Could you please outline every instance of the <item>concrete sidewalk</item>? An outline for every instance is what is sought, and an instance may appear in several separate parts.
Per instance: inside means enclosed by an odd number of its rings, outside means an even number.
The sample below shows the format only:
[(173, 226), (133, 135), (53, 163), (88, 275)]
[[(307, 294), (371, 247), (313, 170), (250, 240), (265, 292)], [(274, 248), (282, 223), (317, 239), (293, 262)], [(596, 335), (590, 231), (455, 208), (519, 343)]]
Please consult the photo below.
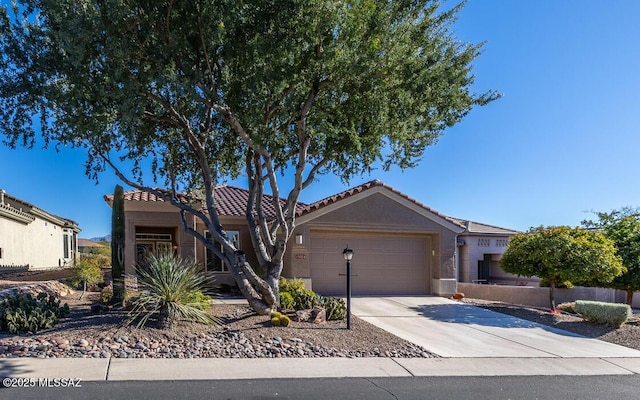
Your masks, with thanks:
[(0, 359), (0, 378), (71, 378), (83, 381), (120, 381), (141, 380), (145, 381), (164, 380), (202, 380), (284, 378), (356, 377), (467, 376), (516, 376), (535, 375), (558, 376), (621, 375), (640, 374), (640, 358), (434, 358), (428, 359), (372, 358), (256, 359), (76, 359), (69, 358), (56, 359), (15, 358), (11, 359)]

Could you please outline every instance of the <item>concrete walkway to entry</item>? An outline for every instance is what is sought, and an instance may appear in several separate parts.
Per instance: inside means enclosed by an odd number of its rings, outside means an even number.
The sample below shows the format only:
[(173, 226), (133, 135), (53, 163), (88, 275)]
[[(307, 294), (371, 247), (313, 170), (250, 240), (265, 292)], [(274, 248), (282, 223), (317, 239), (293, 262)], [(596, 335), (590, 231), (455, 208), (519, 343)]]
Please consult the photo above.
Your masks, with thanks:
[(569, 358), (611, 358), (640, 357), (640, 351), (579, 335), (440, 297), (425, 296), (409, 297), (357, 297), (352, 299), (352, 314), (397, 336), (417, 344), (442, 357), (489, 358), (501, 357), (510, 358), (546, 358), (550, 357)]

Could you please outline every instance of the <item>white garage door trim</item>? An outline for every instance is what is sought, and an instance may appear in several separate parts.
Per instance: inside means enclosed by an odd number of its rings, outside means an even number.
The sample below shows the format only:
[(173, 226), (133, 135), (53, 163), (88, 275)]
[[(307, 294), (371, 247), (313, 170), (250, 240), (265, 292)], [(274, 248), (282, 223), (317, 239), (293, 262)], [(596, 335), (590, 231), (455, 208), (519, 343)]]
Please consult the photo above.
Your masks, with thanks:
[(429, 255), (431, 242), (429, 235), (416, 235), (345, 231), (311, 231), (310, 265), (313, 290), (321, 294), (346, 295), (346, 277), (340, 275), (346, 272), (345, 262), (341, 252), (347, 245), (355, 251), (352, 266), (352, 293), (364, 295), (409, 294), (430, 294), (430, 276)]

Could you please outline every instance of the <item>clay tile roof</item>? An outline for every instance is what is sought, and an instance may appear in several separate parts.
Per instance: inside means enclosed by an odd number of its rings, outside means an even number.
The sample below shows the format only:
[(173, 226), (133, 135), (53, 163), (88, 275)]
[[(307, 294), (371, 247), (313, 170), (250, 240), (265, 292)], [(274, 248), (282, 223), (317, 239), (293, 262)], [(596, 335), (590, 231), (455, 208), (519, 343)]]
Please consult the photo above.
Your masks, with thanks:
[[(246, 212), (246, 205), (248, 200), (249, 194), (248, 190), (232, 186), (223, 185), (215, 188), (216, 207), (219, 216), (233, 216), (244, 217)], [(125, 201), (152, 202), (165, 202), (163, 198), (150, 193), (138, 190), (124, 192)], [(269, 218), (275, 217), (275, 211), (272, 202), (273, 197), (269, 195), (263, 195), (263, 204), (265, 215)], [(188, 199), (187, 194), (179, 193), (177, 195), (181, 202), (187, 203)], [(105, 199), (110, 205), (113, 199), (113, 195), (106, 195)], [(307, 204), (299, 202), (297, 207), (298, 211), (307, 206)], [(284, 205), (286, 202), (285, 198), (279, 201)]]
[(432, 209), (412, 198), (377, 179), (371, 181), (318, 201), (309, 205), (298, 212), (298, 216), (307, 214), (355, 195), (375, 187), (383, 187), (424, 209), (462, 228), (466, 227), (458, 220), (451, 218)]
[[(154, 194), (139, 190), (133, 190), (124, 192), (124, 200), (127, 201), (154, 202), (166, 202), (163, 198)], [(177, 193), (176, 195), (180, 200), (181, 202), (185, 203), (189, 200), (186, 195), (182, 193)], [(113, 201), (114, 196), (111, 194), (104, 196), (105, 201), (111, 205)], [(161, 191), (161, 189), (155, 189)]]

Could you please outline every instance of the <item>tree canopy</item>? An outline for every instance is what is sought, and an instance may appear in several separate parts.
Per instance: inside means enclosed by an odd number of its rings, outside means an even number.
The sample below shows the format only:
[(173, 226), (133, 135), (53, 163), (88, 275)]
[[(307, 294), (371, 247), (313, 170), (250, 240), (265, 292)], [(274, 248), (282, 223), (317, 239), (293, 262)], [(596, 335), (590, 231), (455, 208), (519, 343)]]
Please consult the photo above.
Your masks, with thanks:
[(640, 290), (640, 210), (628, 207), (618, 210), (614, 210), (608, 213), (604, 212), (596, 212), (597, 220), (586, 220), (581, 223), (587, 228), (600, 230), (606, 236), (613, 241), (622, 260), (623, 265), (626, 267), (626, 272), (604, 286), (626, 291), (627, 298), (626, 299), (627, 304), (631, 305), (633, 301), (633, 296), (634, 292)]
[[(15, 8), (0, 8), (0, 130), (9, 146), (32, 145), (40, 132), (46, 142), (87, 148), (87, 174), (93, 178), (110, 166), (124, 183), (167, 199), (182, 211), (185, 228), (227, 263), (241, 290), (253, 307), (265, 312), (278, 302), (278, 282), (287, 241), (295, 226), (295, 207), (301, 191), (322, 174), (334, 174), (346, 181), (377, 166), (408, 168), (417, 165), (426, 147), (434, 144), (445, 129), (459, 122), (474, 106), (482, 106), (500, 97), (494, 90), (474, 94), (472, 63), (480, 54), (482, 44), (463, 43), (453, 35), (452, 26), (462, 4), (445, 11), (442, 1), (332, 0), (197, 0), (188, 2), (136, 0), (57, 0), (17, 0)], [(247, 217), (256, 254), (265, 276), (259, 276), (237, 255), (216, 214), (213, 187), (226, 178), (246, 175), (250, 194)], [(204, 223), (215, 241), (224, 244), (222, 250), (186, 224), (185, 213), (193, 214)], [(272, 193), (275, 216), (269, 220), (261, 204), (265, 190)], [(203, 205), (202, 209), (178, 200), (176, 192), (186, 192)], [(285, 172), (293, 176), (291, 188), (281, 189), (276, 178)], [(154, 179), (143, 175), (141, 165), (151, 164)]]
[(608, 282), (621, 275), (625, 269), (620, 258), (617, 254), (613, 241), (598, 232), (578, 228), (560, 227), (538, 227), (512, 237), (499, 265), (507, 272), (529, 277), (536, 276), (549, 283), (550, 291), (550, 306), (555, 310), (554, 288), (564, 284), (589, 286), (595, 283)]

